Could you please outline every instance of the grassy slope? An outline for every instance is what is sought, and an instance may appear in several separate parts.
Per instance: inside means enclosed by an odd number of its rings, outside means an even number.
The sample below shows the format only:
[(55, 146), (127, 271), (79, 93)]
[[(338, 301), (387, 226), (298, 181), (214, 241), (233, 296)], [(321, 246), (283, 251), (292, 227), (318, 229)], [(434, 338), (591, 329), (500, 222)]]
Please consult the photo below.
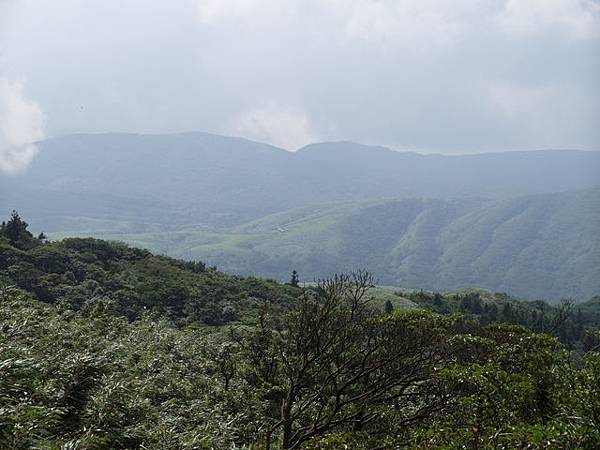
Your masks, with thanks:
[(119, 225), (125, 232), (95, 230), (72, 230), (62, 234), (52, 234), (53, 238), (66, 234), (91, 235), (124, 241), (177, 257), (202, 260), (228, 271), (286, 279), (293, 268), (298, 270), (303, 280), (364, 267), (374, 272), (382, 283), (412, 288), (447, 290), (473, 286), (508, 292), (526, 298), (547, 298), (555, 300), (567, 296), (588, 299), (600, 292), (600, 235), (596, 232), (600, 219), (600, 189), (525, 197), (494, 202), (477, 201), (407, 200), (319, 205), (273, 214), (238, 227), (228, 233), (218, 233), (195, 227), (171, 231), (149, 230), (143, 233), (129, 233), (127, 224)]

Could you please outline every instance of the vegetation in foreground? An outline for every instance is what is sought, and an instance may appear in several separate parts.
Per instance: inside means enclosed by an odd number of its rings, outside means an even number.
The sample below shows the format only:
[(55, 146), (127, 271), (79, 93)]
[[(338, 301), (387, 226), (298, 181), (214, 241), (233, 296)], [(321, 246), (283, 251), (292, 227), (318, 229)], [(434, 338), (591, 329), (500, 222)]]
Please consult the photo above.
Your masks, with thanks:
[[(28, 234), (26, 224), (15, 216), (1, 228), (0, 347), (0, 448), (129, 449), (196, 449), (482, 448), (599, 448), (600, 434), (600, 335), (588, 323), (582, 341), (570, 342), (514, 324), (499, 323), (483, 313), (490, 300), (471, 291), (440, 296), (416, 291), (410, 298), (419, 308), (397, 310), (391, 301), (383, 307), (372, 300), (373, 277), (364, 272), (334, 277), (305, 289), (259, 280), (230, 277), (198, 264), (162, 258), (118, 244), (92, 240), (69, 240), (50, 244)], [(188, 315), (210, 297), (236, 309), (238, 317), (226, 326), (207, 327), (201, 316)], [(565, 323), (566, 310), (548, 308), (546, 323)], [(166, 291), (152, 293), (170, 280)], [(516, 308), (513, 318), (525, 314)], [(176, 291), (187, 295), (168, 297)]]

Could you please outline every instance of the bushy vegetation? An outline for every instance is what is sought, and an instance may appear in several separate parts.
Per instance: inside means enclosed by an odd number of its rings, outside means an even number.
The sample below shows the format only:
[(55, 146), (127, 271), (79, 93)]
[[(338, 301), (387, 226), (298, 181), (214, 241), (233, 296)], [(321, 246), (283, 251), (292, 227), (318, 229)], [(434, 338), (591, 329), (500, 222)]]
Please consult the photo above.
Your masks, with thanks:
[[(55, 304), (64, 310), (88, 310), (98, 307), (108, 309), (116, 315), (124, 316), (132, 320), (139, 318), (146, 312), (155, 312), (173, 320), (182, 325), (219, 325), (238, 320), (253, 320), (252, 316), (263, 304), (273, 302), (283, 307), (299, 294), (299, 288), (259, 279), (231, 276), (207, 267), (202, 262), (191, 262), (153, 255), (149, 251), (133, 248), (118, 242), (110, 242), (94, 239), (69, 238), (59, 242), (49, 242), (33, 237), (27, 230), (27, 225), (15, 212), (12, 219), (0, 229), (0, 236), (4, 236), (4, 243), (0, 242), (0, 283), (13, 284), (33, 294), (38, 300)], [(14, 238), (6, 231), (13, 228), (20, 230)]]
[(582, 355), (570, 355), (556, 339), (513, 325), (483, 325), (460, 316), (444, 316), (422, 311), (405, 311), (385, 315), (369, 309), (368, 298), (357, 294), (355, 279), (343, 278), (325, 283), (284, 316), (265, 314), (254, 329), (239, 328), (229, 337), (174, 326), (165, 321), (147, 317), (131, 322), (100, 310), (71, 312), (38, 301), (14, 287), (0, 290), (0, 447), (5, 448), (127, 449), (139, 448), (158, 449), (298, 448), (317, 449), (362, 448), (596, 448), (600, 443), (600, 355), (597, 348)]
[[(599, 448), (600, 440), (600, 334), (591, 322), (582, 323), (586, 336), (576, 341), (558, 331), (574, 314), (566, 308), (527, 304), (477, 291), (463, 291), (443, 295), (425, 292), (401, 293), (410, 299), (397, 302), (373, 298), (374, 278), (367, 272), (336, 276), (303, 288), (261, 280), (227, 276), (203, 265), (164, 258), (120, 244), (90, 239), (69, 239), (53, 244), (29, 235), (22, 222), (19, 234), (7, 236), (5, 223), (0, 230), (0, 392), (0, 448), (97, 449), (261, 449), (514, 448)], [(204, 315), (208, 304), (233, 307), (239, 317), (215, 322)], [(542, 310), (545, 317), (530, 322), (533, 312)], [(417, 307), (409, 309), (394, 308), (406, 302)], [(504, 314), (504, 304), (510, 305), (514, 312)], [(494, 303), (500, 308), (495, 316), (490, 312)], [(8, 224), (22, 220), (15, 213)], [(592, 302), (578, 315), (594, 308)]]
[(245, 401), (245, 387), (239, 386), (234, 395), (225, 391), (218, 379), (216, 356), (223, 345), (197, 331), (177, 329), (163, 321), (145, 317), (133, 323), (98, 310), (87, 313), (59, 312), (58, 308), (31, 299), (27, 294), (15, 289), (3, 289), (0, 293), (0, 403), (0, 448), (130, 449), (139, 448), (170, 449), (193, 448), (230, 448), (234, 442), (244, 440), (245, 426), (257, 418), (252, 403)]
[(437, 292), (426, 291), (396, 292), (397, 295), (413, 302), (423, 308), (442, 314), (460, 313), (475, 318), (484, 324), (495, 323), (503, 323), (523, 325), (534, 332), (548, 334), (557, 337), (568, 346), (585, 347), (591, 333), (600, 328), (600, 303), (596, 297), (587, 302), (577, 303), (569, 300), (565, 300), (558, 304), (549, 304), (543, 301), (523, 301), (517, 300), (503, 293), (493, 293), (479, 289), (465, 289), (458, 291), (442, 294)]

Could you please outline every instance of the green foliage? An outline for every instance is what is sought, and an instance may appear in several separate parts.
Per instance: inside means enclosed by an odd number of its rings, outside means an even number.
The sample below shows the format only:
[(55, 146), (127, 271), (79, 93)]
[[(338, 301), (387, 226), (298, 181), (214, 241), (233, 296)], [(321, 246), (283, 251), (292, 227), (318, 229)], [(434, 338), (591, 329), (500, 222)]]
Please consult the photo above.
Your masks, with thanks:
[(0, 431), (0, 448), (58, 448), (62, 445), (90, 449), (144, 448), (165, 449), (200, 448), (227, 449), (253, 429), (251, 423), (260, 406), (243, 386), (237, 384), (235, 394), (226, 391), (219, 380), (217, 363), (207, 351), (217, 345), (210, 336), (191, 330), (179, 331), (166, 323), (145, 318), (132, 324), (96, 310), (88, 314), (60, 313), (53, 307), (30, 299), (25, 293), (14, 289), (0, 291), (0, 373)]
[(437, 382), (436, 372), (454, 359), (448, 337), (452, 334), (454, 323), (452, 319), (419, 311), (406, 311), (384, 316), (372, 308), (367, 293), (373, 282), (368, 273), (359, 273), (348, 276), (340, 276), (319, 283), (315, 293), (308, 291), (295, 308), (280, 321), (265, 318), (257, 329), (240, 341), (245, 343), (247, 357), (253, 362), (248, 377), (249, 382), (267, 390), (271, 406), (272, 432), (281, 432), (283, 448), (295, 448), (314, 437), (338, 430), (354, 431), (389, 432), (442, 408), (445, 402), (445, 394)]
[(299, 278), (298, 274), (296, 270), (293, 270), (292, 273), (289, 284), (292, 286), (297, 287), (299, 286)]
[[(266, 280), (225, 275), (201, 263), (174, 260), (116, 242), (79, 238), (47, 243), (26, 234), (28, 245), (0, 242), (0, 448), (127, 449), (249, 449), (498, 448), (596, 448), (600, 447), (600, 335), (598, 331), (598, 298), (576, 306), (517, 301), (504, 294), (472, 289), (442, 294), (425, 291), (397, 291), (375, 286), (373, 276), (366, 272), (331, 277), (303, 289)], [(206, 325), (235, 325), (226, 329)]]
[(384, 307), (384, 313), (388, 314), (393, 312), (394, 311), (394, 307), (392, 302), (388, 299), (389, 300), (386, 300)]
[(34, 247), (40, 244), (40, 239), (35, 239), (33, 235), (28, 230), (28, 223), (22, 220), (17, 212), (13, 210), (10, 219), (6, 222), (2, 222), (0, 225), (0, 244), (4, 241), (16, 248), (24, 250)]
[(583, 349), (587, 346), (593, 348), (594, 336), (590, 332), (600, 327), (600, 303), (593, 299), (587, 302), (575, 304), (569, 301), (564, 301), (559, 304), (549, 304), (543, 301), (523, 301), (517, 300), (503, 293), (493, 293), (479, 289), (465, 289), (444, 294), (435, 292), (423, 291), (403, 292), (404, 296), (423, 308), (445, 314), (458, 312), (470, 316), (475, 317), (483, 323), (498, 323), (521, 324), (536, 332), (550, 334), (557, 337), (563, 342)]
[(205, 267), (204, 263), (181, 261), (166, 257), (153, 255), (147, 251), (134, 248), (118, 242), (111, 242), (88, 238), (72, 238), (57, 242), (41, 242), (32, 237), (36, 244), (25, 250), (21, 250), (10, 245), (0, 244), (0, 274), (6, 281), (32, 293), (37, 299), (58, 305), (64, 310), (91, 310), (98, 304), (102, 304), (114, 314), (133, 320), (149, 311), (161, 314), (182, 325), (221, 325), (235, 321), (254, 321), (261, 304), (275, 301), (282, 307), (292, 301), (299, 291), (296, 287), (284, 285), (259, 279), (230, 276)]
[(430, 448), (596, 448), (600, 443), (600, 359), (597, 352), (570, 355), (557, 340), (514, 325), (483, 325), (460, 316), (441, 316), (421, 310), (395, 312), (384, 316), (369, 308), (368, 298), (330, 284), (329, 290), (317, 289), (282, 318), (274, 308), (264, 312), (257, 328), (242, 328), (231, 337), (189, 328), (177, 328), (162, 320), (145, 315), (133, 323), (110, 314), (99, 303), (92, 309), (72, 311), (32, 299), (30, 295), (16, 288), (0, 288), (0, 448), (161, 449), (296, 448), (315, 449)]

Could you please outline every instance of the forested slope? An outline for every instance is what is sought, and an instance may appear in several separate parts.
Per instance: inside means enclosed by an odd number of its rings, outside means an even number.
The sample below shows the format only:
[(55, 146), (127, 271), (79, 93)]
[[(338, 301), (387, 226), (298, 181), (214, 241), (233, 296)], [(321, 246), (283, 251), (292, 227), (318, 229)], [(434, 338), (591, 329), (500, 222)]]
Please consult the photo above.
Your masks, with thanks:
[(229, 449), (233, 447), (297, 449), (450, 448), (596, 448), (600, 441), (598, 415), (600, 404), (600, 336), (597, 331), (600, 319), (598, 297), (584, 304), (552, 306), (540, 301), (531, 303), (477, 289), (442, 293), (374, 286), (374, 276), (363, 271), (333, 277), (302, 287), (227, 275), (198, 262), (176, 260), (114, 242), (76, 238), (55, 242), (34, 236), (16, 212), (0, 229), (0, 448), (129, 449)]
[[(58, 305), (62, 310), (102, 310), (134, 320), (148, 313), (158, 314), (182, 325), (220, 325), (231, 322), (251, 321), (261, 306), (267, 303), (275, 303), (277, 308), (285, 308), (298, 295), (297, 288), (257, 278), (246, 278), (225, 274), (200, 262), (183, 261), (161, 256), (156, 256), (145, 250), (130, 247), (122, 243), (92, 239), (70, 238), (55, 243), (33, 237), (26, 229), (26, 223), (16, 214), (0, 231), (0, 285), (6, 286), (15, 285), (31, 293), (38, 300)], [(10, 238), (10, 227), (16, 228), (16, 238)]]
[(448, 290), (476, 286), (527, 298), (559, 299), (569, 297), (585, 301), (600, 292), (600, 189), (531, 196), (496, 201), (472, 200), (405, 199), (379, 202), (326, 204), (294, 209), (244, 224), (229, 232), (214, 232), (193, 227), (172, 231), (148, 231), (144, 233), (123, 233), (82, 232), (113, 239), (119, 239), (158, 252), (189, 259), (202, 259), (229, 272), (266, 276), (285, 281), (292, 270), (297, 270), (305, 281), (333, 273), (366, 268), (377, 274), (380, 283), (410, 288)]

